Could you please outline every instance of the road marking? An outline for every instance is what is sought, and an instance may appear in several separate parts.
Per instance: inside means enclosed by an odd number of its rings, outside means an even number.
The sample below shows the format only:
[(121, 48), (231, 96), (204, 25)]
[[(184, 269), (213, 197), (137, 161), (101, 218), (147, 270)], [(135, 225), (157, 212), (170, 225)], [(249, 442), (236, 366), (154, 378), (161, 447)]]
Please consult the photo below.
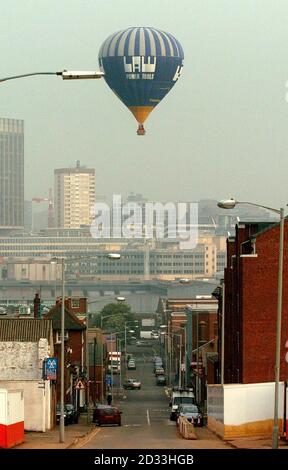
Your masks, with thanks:
[(142, 425), (140, 424), (125, 424), (124, 427), (139, 427)]
[(164, 408), (160, 409), (153, 409), (153, 412), (157, 412), (166, 413), (170, 411), (169, 407), (168, 409), (162, 409)]
[(147, 408), (147, 421), (149, 426), (151, 426), (149, 414), (149, 410)]

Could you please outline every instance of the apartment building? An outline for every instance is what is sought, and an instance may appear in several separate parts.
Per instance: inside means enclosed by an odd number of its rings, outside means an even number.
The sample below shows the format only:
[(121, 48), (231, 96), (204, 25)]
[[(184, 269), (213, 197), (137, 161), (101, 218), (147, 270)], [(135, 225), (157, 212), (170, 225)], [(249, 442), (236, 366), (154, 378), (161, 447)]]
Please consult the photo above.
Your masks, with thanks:
[(84, 225), (89, 226), (93, 218), (91, 211), (95, 203), (95, 169), (87, 168), (80, 165), (80, 161), (77, 161), (75, 168), (63, 168), (54, 170), (55, 181), (54, 186), (55, 208), (55, 225), (58, 227), (77, 229)]

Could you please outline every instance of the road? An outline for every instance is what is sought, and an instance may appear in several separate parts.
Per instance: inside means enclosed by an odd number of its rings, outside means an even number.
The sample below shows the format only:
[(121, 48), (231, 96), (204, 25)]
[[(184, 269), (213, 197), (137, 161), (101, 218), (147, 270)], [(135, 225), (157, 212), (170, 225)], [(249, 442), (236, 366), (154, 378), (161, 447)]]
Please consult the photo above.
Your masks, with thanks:
[[(89, 441), (90, 442), (83, 447), (89, 449), (180, 449), (203, 448), (231, 448), (227, 444), (218, 438), (206, 428), (196, 428), (198, 440), (185, 440), (179, 435), (175, 422), (169, 421), (170, 412), (169, 403), (163, 387), (156, 385), (155, 377), (153, 371), (153, 366), (152, 357), (155, 351), (151, 348), (130, 346), (128, 352), (134, 355), (136, 362), (137, 371), (126, 371), (127, 376), (139, 379), (142, 384), (141, 390), (128, 390), (122, 399), (113, 403), (122, 410), (122, 426), (101, 426), (96, 436)], [(123, 371), (123, 378), (125, 378), (125, 371)]]

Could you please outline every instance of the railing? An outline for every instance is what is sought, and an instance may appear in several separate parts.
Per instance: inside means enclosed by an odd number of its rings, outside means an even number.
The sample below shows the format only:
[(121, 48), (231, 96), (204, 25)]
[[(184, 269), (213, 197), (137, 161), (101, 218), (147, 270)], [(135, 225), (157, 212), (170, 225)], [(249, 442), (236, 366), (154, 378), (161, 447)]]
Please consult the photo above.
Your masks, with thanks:
[(180, 435), (185, 439), (197, 439), (197, 437), (195, 433), (194, 425), (188, 421), (186, 417), (180, 416), (178, 419), (179, 429)]

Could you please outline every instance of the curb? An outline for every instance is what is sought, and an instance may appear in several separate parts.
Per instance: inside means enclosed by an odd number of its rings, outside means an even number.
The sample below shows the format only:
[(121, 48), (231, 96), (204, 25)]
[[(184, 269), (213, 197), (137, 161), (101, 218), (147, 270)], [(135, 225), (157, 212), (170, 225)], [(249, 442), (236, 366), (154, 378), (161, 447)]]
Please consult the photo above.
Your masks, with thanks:
[(101, 429), (94, 426), (92, 428), (83, 435), (76, 438), (75, 438), (73, 442), (66, 447), (66, 449), (80, 448), (82, 447), (90, 441), (100, 430)]

